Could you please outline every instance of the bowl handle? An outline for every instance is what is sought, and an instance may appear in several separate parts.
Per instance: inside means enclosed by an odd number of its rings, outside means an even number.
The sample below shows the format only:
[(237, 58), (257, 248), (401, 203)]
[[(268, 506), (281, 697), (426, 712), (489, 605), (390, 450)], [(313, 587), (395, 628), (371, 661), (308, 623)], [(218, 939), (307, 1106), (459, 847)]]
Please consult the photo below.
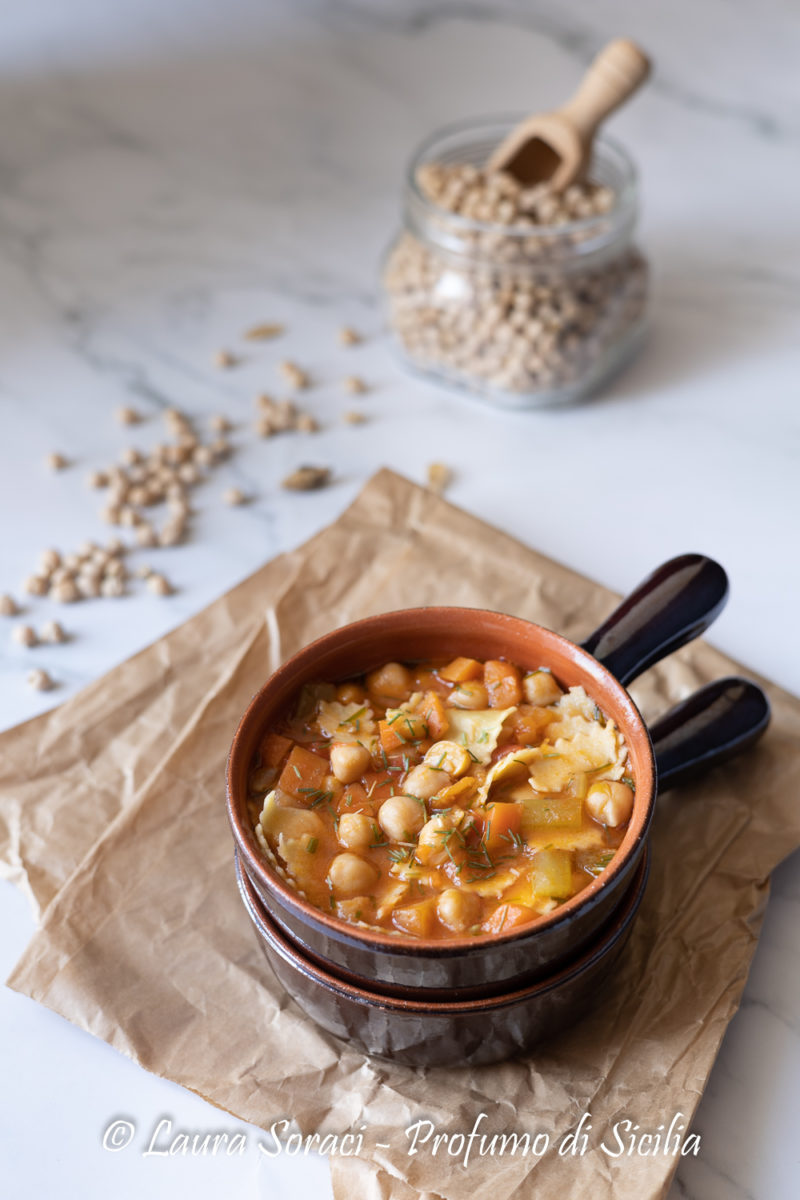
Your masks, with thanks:
[(582, 643), (582, 647), (605, 665), (622, 684), (626, 685), (647, 668), (704, 632), (724, 607), (728, 594), (728, 580), (724, 569), (712, 559), (700, 554), (685, 554), (672, 559), (660, 566), (633, 591), (592, 635)]
[(753, 682), (739, 677), (727, 677), (708, 684), (668, 711), (649, 728), (655, 755), (659, 790), (663, 791), (706, 771), (751, 746), (766, 731), (770, 718), (770, 704), (763, 690)]

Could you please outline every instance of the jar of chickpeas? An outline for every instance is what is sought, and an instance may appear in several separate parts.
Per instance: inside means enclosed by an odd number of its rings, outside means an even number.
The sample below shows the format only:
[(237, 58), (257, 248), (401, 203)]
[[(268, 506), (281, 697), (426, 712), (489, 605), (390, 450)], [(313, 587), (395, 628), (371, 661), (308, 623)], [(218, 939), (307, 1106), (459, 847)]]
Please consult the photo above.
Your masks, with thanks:
[(403, 229), (390, 248), (382, 274), (389, 325), (407, 362), (430, 377), (450, 383), (500, 405), (520, 408), (576, 401), (598, 387), (631, 357), (642, 339), (647, 292), (647, 264), (633, 241), (638, 212), (636, 169), (627, 154), (612, 141), (598, 138), (587, 178), (558, 194), (547, 183), (524, 187), (505, 173), (486, 173), (484, 164), (517, 118), (476, 120), (439, 131), (422, 144), (410, 163), (405, 184)]

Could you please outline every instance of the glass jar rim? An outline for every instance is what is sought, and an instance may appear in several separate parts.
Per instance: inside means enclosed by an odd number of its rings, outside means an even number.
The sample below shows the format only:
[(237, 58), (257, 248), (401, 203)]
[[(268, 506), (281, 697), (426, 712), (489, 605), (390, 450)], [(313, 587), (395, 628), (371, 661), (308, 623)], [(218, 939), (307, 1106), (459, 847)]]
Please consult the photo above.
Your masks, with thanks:
[(438, 127), (420, 143), (406, 166), (405, 183), (415, 202), (432, 216), (445, 217), (453, 230), (465, 233), (502, 234), (504, 238), (520, 238), (541, 237), (560, 238), (590, 230), (595, 226), (610, 219), (621, 224), (630, 218), (636, 206), (638, 190), (638, 170), (630, 154), (616, 139), (603, 135), (595, 138), (592, 157), (611, 162), (620, 172), (622, 183), (614, 192), (615, 202), (607, 212), (557, 224), (509, 224), (479, 220), (453, 212), (430, 200), (419, 186), (417, 172), (425, 163), (438, 161), (430, 152), (439, 142), (460, 135), (474, 134), (477, 140), (482, 130), (505, 128), (508, 132), (526, 115), (502, 113), (470, 118)]

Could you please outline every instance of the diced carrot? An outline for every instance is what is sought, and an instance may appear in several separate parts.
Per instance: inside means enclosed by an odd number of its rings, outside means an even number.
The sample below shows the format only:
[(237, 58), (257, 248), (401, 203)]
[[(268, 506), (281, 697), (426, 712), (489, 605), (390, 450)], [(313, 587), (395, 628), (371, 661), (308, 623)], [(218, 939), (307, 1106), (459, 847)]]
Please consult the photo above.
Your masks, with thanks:
[(465, 657), (458, 657), (438, 671), (441, 678), (454, 683), (458, 683), (481, 678), (483, 671), (483, 666), (479, 661)]
[(422, 937), (428, 936), (433, 928), (436, 913), (434, 899), (427, 899), (415, 904), (395, 909), (392, 915), (393, 924), (403, 932)]
[(512, 664), (499, 660), (486, 660), (483, 671), (483, 681), (487, 690), (489, 706), (493, 708), (508, 708), (519, 704), (522, 698), (521, 676), (519, 670)]
[(467, 775), (458, 780), (436, 795), (436, 806), (442, 808), (454, 806), (467, 807), (469, 802), (477, 792), (478, 788), (477, 780), (472, 776)]
[(436, 693), (429, 691), (424, 696), (418, 708), (419, 713), (425, 721), (431, 738), (435, 740), (441, 739), (447, 733), (449, 722), (442, 700)]
[(494, 933), (500, 933), (528, 922), (538, 915), (534, 909), (522, 905), (510, 904), (500, 904), (487, 920), (483, 922), (482, 928), (485, 932)]
[(331, 770), (328, 760), (310, 752), (301, 746), (295, 745), (285, 764), (278, 782), (279, 788), (309, 803), (313, 801), (313, 791), (324, 791), (324, 780)]
[(557, 718), (557, 714), (551, 709), (522, 703), (516, 712), (510, 715), (504, 723), (504, 727), (510, 730), (515, 741), (526, 746), (538, 744), (546, 727)]
[(376, 803), (386, 799), (400, 790), (398, 783), (398, 776), (388, 774), (386, 770), (381, 771), (367, 771), (362, 777), (366, 792), (366, 797), (369, 802)]
[(263, 739), (260, 745), (260, 753), (263, 766), (277, 768), (293, 744), (290, 738), (270, 732)]
[(402, 748), (405, 742), (398, 729), (399, 721), (391, 723), (383, 719), (379, 721), (379, 732), (382, 749), (388, 754)]
[(484, 843), (489, 853), (496, 850), (513, 846), (515, 839), (521, 837), (522, 805), (517, 803), (508, 803), (498, 802), (489, 806), (487, 810), (487, 821), (484, 839)]

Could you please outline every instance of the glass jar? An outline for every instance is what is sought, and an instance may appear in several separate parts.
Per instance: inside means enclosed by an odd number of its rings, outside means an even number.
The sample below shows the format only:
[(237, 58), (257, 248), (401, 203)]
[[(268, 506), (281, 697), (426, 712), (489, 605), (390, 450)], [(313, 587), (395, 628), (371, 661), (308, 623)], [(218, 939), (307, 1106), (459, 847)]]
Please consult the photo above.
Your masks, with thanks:
[(482, 166), (518, 118), (495, 118), (468, 122), (439, 131), (424, 142), (410, 162), (405, 182), (404, 228), (389, 249), (382, 273), (389, 325), (407, 362), (429, 377), (456, 385), (500, 405), (519, 408), (573, 402), (597, 387), (631, 357), (642, 337), (647, 289), (647, 264), (632, 242), (638, 213), (636, 168), (621, 147), (607, 139), (596, 139), (589, 179), (613, 193), (607, 211), (565, 224), (505, 224), (476, 220), (447, 210), (424, 196), (418, 181), (418, 168), (429, 163)]

